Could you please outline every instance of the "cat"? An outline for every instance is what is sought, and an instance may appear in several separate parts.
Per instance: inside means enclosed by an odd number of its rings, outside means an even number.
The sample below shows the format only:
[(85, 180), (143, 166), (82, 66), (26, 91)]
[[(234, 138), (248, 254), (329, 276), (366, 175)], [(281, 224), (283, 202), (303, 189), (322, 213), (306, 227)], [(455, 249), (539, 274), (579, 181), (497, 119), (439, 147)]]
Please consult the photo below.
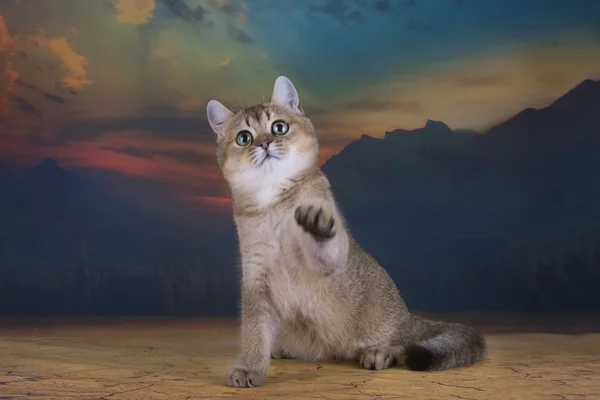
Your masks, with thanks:
[(311, 120), (305, 116), (295, 87), (288, 78), (281, 76), (276, 79), (270, 103), (253, 106), (234, 113), (214, 99), (207, 103), (208, 121), (215, 135), (217, 163), (231, 190), (233, 214), (238, 236), (241, 256), (241, 350), (234, 365), (227, 373), (226, 384), (233, 387), (255, 387), (264, 383), (272, 358), (294, 358), (308, 361), (355, 360), (365, 369), (380, 370), (402, 362), (410, 370), (430, 371), (470, 365), (486, 358), (486, 344), (482, 335), (472, 328), (461, 324), (432, 321), (415, 316), (410, 313), (395, 284), (382, 266), (353, 239), (336, 202), (328, 180), (318, 167), (319, 145)]

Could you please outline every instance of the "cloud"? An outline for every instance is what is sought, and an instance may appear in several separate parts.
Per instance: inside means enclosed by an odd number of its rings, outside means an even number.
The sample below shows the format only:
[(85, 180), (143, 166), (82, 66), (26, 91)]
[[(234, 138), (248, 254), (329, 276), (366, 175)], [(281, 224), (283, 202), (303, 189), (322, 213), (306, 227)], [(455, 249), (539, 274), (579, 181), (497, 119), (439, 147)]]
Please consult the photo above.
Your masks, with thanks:
[(207, 208), (219, 212), (230, 213), (232, 206), (232, 202), (231, 198), (212, 196), (198, 196), (192, 199), (197, 203), (203, 208), (209, 207)]
[(244, 29), (246, 18), (245, 3), (238, 0), (210, 0), (211, 8), (230, 17), (236, 18), (232, 21), (230, 20), (226, 22), (229, 27), (229, 37), (238, 42), (247, 45), (253, 44), (255, 41)]
[(379, 111), (383, 109), (390, 109), (393, 105), (393, 101), (385, 99), (376, 98), (375, 96), (368, 96), (370, 97), (365, 97), (355, 100), (348, 102), (344, 104), (343, 108), (349, 110), (374, 111)]
[(100, 146), (101, 149), (139, 158), (150, 160), (160, 157), (172, 160), (186, 164), (199, 165), (203, 163), (202, 161), (201, 154), (197, 151), (178, 149), (170, 149), (166, 150), (162, 149), (152, 149), (129, 146), (118, 148), (110, 146)]
[(223, 67), (230, 64), (232, 60), (230, 56), (227, 56), (226, 59), (219, 64), (222, 68)]
[(193, 96), (187, 99), (183, 102), (182, 102), (180, 107), (182, 111), (187, 112), (198, 112), (199, 110), (203, 110), (206, 106), (206, 102), (203, 102), (199, 97)]
[(350, 101), (344, 104), (343, 109), (357, 111), (363, 111), (372, 112), (392, 110), (407, 112), (416, 112), (420, 107), (420, 103), (416, 101), (399, 101), (381, 96), (372, 95)]
[(156, 0), (118, 0), (114, 5), (117, 10), (117, 18), (119, 23), (139, 25), (145, 24), (153, 17), (153, 13), (156, 6)]
[[(309, 5), (309, 13), (319, 13), (327, 15), (339, 21), (344, 25), (351, 25), (363, 22), (366, 18), (362, 11), (351, 8), (346, 0), (327, 0), (318, 4), (312, 3), (314, 4)], [(353, 2), (362, 8), (367, 4), (365, 2)]]
[(42, 111), (30, 102), (27, 100), (21, 97), (13, 96), (11, 99), (14, 104), (21, 110), (27, 113), (34, 115), (39, 118), (43, 117), (42, 116)]
[(468, 87), (493, 86), (499, 85), (508, 81), (508, 76), (493, 74), (475, 74), (467, 74), (456, 76), (455, 81), (457, 86)]
[[(125, 154), (101, 148), (108, 146), (118, 150), (127, 147), (147, 148), (167, 151), (180, 149), (185, 150), (189, 149), (194, 143), (173, 142), (168, 140), (132, 140), (119, 134), (104, 139), (103, 143), (93, 142), (75, 142), (64, 146), (48, 147), (32, 146), (30, 141), (17, 133), (8, 135), (0, 135), (0, 158), (9, 161), (14, 164), (25, 164), (34, 163), (38, 160), (50, 157), (58, 161), (61, 165), (110, 171), (116, 171), (127, 176), (152, 179), (158, 181), (181, 185), (191, 188), (212, 188), (223, 184), (214, 155), (214, 145), (210, 146), (206, 144), (197, 146), (200, 163), (180, 162), (175, 162), (173, 158), (156, 156), (152, 158), (133, 157)], [(180, 159), (185, 159), (185, 155), (180, 155)]]
[(245, 32), (241, 29), (236, 27), (232, 27), (230, 30), (230, 37), (235, 40), (243, 44), (248, 45), (254, 43), (254, 40)]
[(372, 6), (375, 10), (385, 13), (391, 11), (391, 1), (389, 0), (378, 0), (373, 3)]
[(40, 48), (50, 52), (55, 57), (61, 61), (62, 67), (66, 74), (62, 77), (58, 86), (62, 89), (73, 91), (79, 90), (94, 83), (87, 79), (87, 71), (86, 67), (88, 62), (86, 58), (75, 51), (71, 46), (65, 37), (59, 37), (47, 38), (45, 32), (41, 30), (35, 34), (26, 36), (26, 39), (37, 48)]
[(44, 93), (43, 96), (47, 99), (60, 104), (65, 104), (66, 100), (62, 97), (48, 93)]
[(63, 64), (63, 68), (67, 70), (67, 74), (61, 81), (61, 86), (75, 90), (80, 89), (88, 85), (92, 84), (92, 82), (86, 79), (87, 73), (86, 69), (87, 59), (83, 56), (76, 53), (64, 37), (57, 38), (48, 39), (48, 46), (50, 51), (61, 60)]
[(84, 120), (74, 120), (57, 127), (52, 136), (51, 140), (46, 143), (40, 143), (49, 146), (58, 146), (74, 142), (93, 141), (120, 131), (132, 132), (132, 134), (149, 138), (167, 138), (171, 140), (200, 140), (212, 141), (212, 136), (209, 125), (205, 117), (182, 117), (176, 116), (166, 117), (146, 115), (142, 116), (115, 118), (88, 118)]
[(14, 83), (17, 79), (19, 75), (17, 71), (13, 69), (12, 62), (12, 58), (18, 50), (18, 47), (10, 33), (2, 15), (0, 15), (0, 119), (9, 113), (9, 97), (14, 88)]
[(193, 9), (185, 0), (162, 0), (167, 7), (173, 15), (181, 19), (186, 22), (191, 23), (202, 21), (206, 12), (206, 10), (203, 6), (199, 4)]
[(213, 5), (220, 11), (226, 14), (234, 16), (238, 15), (241, 11), (236, 8), (230, 4), (227, 3), (222, 1), (212, 1)]
[(365, 17), (363, 13), (357, 10), (354, 10), (347, 14), (345, 20), (347, 24), (349, 22), (355, 24), (365, 21)]
[(17, 79), (14, 83), (25, 88), (41, 93), (44, 92), (38, 86), (28, 83), (25, 82), (21, 80)]
[(40, 94), (45, 98), (56, 103), (65, 105), (66, 101), (63, 97), (47, 92), (35, 85), (21, 81), (22, 80), (16, 79), (15, 84), (20, 86), (31, 90)]
[(438, 27), (419, 21), (413, 17), (409, 17), (403, 24), (402, 27), (408, 31), (412, 31), (432, 35), (441, 34), (445, 32), (444, 28)]
[(186, 52), (189, 51), (185, 43), (185, 38), (179, 31), (172, 29), (168, 29), (160, 32), (154, 42), (154, 46), (152, 50), (152, 57), (158, 59), (163, 59), (171, 63), (176, 60), (186, 57)]
[(245, 18), (244, 6), (244, 2), (238, 1), (234, 2), (230, 0), (212, 0), (210, 1), (212, 8), (217, 10), (226, 14), (240, 18)]
[[(597, 74), (600, 63), (599, 45), (596, 38), (589, 34), (574, 33), (570, 36), (562, 34), (558, 45), (545, 38), (541, 41), (522, 43), (490, 49), (484, 53), (431, 64), (410, 75), (401, 70), (382, 79), (380, 85), (372, 85), (364, 90), (357, 101), (352, 98), (355, 108), (366, 102), (364, 98), (382, 99), (383, 105), (390, 99), (390, 106), (400, 93), (404, 101), (404, 112), (391, 108), (375, 113), (362, 112), (340, 113), (327, 117), (335, 122), (337, 131), (355, 134), (365, 132), (378, 138), (384, 131), (398, 128), (411, 129), (422, 127), (427, 119), (442, 121), (452, 128), (469, 128), (483, 132), (492, 125), (508, 118), (527, 107), (544, 107), (593, 74)], [(418, 105), (418, 110), (409, 109)]]

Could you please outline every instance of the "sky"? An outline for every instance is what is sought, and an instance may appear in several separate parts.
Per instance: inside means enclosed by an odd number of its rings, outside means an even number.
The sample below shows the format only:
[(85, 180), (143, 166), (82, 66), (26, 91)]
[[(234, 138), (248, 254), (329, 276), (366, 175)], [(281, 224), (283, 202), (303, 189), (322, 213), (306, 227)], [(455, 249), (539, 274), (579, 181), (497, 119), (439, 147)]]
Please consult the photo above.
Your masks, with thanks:
[(0, 164), (30, 166), (50, 156), (63, 167), (84, 170), (113, 192), (139, 201), (156, 197), (173, 198), (190, 208), (229, 212), (230, 200), (214, 158), (214, 138), (206, 121), (205, 108), (209, 99), (217, 99), (234, 110), (270, 99), (273, 83), (280, 74), (293, 80), (307, 115), (312, 118), (322, 145), (321, 163), (362, 134), (383, 138), (386, 130), (420, 128), (428, 119), (441, 120), (453, 128), (470, 128), (481, 132), (527, 107), (543, 107), (586, 78), (600, 79), (600, 2), (596, 0), (246, 0), (3, 0), (0, 4)]

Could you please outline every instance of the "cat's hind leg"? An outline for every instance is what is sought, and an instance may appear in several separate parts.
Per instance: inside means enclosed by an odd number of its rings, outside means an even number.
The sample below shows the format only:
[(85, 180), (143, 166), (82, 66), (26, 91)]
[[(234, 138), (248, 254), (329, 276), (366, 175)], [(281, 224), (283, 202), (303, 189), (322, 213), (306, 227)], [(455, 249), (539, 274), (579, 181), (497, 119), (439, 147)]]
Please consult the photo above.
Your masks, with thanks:
[(281, 347), (274, 347), (271, 352), (271, 358), (274, 359), (292, 359), (295, 357), (293, 357)]
[(279, 328), (272, 346), (271, 353), (271, 359), (291, 359), (295, 358), (290, 354), (291, 352), (287, 348), (286, 343), (286, 339), (289, 335), (289, 332), (286, 328), (285, 324), (282, 324)]

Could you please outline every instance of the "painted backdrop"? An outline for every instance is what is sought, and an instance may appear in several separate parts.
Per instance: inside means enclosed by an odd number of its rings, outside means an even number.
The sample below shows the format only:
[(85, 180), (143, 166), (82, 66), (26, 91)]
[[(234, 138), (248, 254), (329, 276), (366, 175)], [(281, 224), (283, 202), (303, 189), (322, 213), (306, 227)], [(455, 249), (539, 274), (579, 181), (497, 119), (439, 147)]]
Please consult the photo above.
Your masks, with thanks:
[(434, 310), (544, 310), (600, 308), (600, 96), (600, 2), (593, 0), (307, 0), (3, 0), (0, 4), (0, 314), (168, 314), (233, 315), (236, 311), (239, 272), (228, 190), (216, 167), (212, 134), (205, 118), (205, 104), (214, 97), (234, 109), (269, 99), (275, 78), (285, 74), (296, 84), (307, 115), (312, 118), (322, 144), (321, 161), (355, 237), (383, 263), (400, 286), (411, 308)]

